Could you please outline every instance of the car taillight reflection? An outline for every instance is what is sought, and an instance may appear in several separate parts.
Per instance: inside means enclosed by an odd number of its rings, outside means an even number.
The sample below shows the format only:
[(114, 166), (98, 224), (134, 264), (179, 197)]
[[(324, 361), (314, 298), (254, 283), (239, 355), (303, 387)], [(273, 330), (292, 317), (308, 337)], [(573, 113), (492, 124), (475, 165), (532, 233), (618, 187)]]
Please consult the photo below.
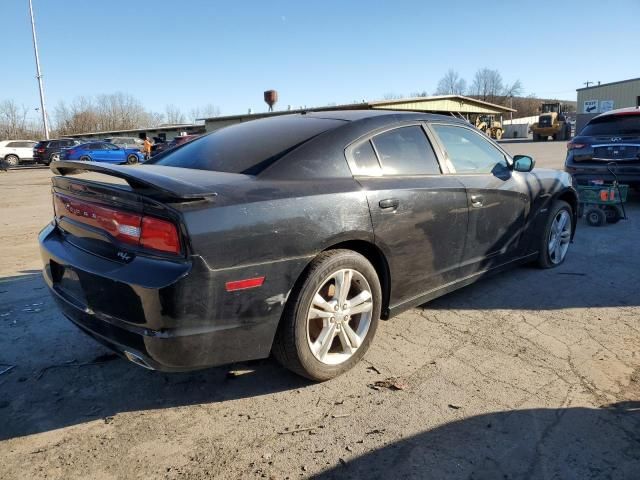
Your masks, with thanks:
[(176, 226), (169, 221), (119, 210), (57, 193), (54, 193), (54, 208), (56, 219), (66, 218), (103, 230), (119, 241), (131, 245), (162, 252), (176, 254), (180, 254), (180, 242)]

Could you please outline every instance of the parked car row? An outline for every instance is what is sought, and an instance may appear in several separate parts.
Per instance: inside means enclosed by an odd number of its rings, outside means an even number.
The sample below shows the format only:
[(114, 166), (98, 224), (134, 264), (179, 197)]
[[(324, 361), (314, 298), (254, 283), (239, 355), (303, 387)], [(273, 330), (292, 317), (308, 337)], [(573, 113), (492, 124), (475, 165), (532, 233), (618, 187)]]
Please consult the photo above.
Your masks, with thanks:
[[(92, 139), (63, 138), (36, 142), (32, 140), (10, 140), (0, 141), (0, 161), (8, 167), (15, 167), (22, 163), (29, 162), (35, 162), (47, 165), (62, 159), (71, 160), (83, 160), (100, 161), (112, 163), (134, 163), (145, 160), (141, 150), (144, 142), (140, 138), (125, 136), (115, 136), (99, 140)], [(176, 137), (168, 142), (157, 141), (152, 147), (151, 157), (184, 144), (199, 137), (199, 135), (185, 135)]]

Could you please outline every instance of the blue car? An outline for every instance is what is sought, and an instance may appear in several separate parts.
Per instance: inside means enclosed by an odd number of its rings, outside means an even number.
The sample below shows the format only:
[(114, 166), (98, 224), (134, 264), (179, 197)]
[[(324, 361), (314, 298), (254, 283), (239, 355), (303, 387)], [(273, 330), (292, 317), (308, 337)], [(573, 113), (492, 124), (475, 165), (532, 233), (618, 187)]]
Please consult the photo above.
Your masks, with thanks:
[(140, 150), (133, 148), (121, 148), (114, 144), (106, 142), (91, 142), (72, 147), (61, 151), (60, 156), (60, 160), (71, 160), (90, 161), (119, 164), (134, 164), (144, 160), (144, 155)]

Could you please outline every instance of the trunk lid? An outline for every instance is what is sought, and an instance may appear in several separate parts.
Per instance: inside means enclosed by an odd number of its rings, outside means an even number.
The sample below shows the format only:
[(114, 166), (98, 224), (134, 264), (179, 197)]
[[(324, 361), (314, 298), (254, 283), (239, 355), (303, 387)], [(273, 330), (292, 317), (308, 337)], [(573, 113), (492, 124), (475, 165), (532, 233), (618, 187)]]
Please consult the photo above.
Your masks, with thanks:
[(214, 201), (218, 191), (230, 190), (238, 182), (246, 181), (250, 178), (245, 175), (197, 171), (181, 168), (149, 165), (131, 166), (103, 165), (92, 162), (74, 162), (60, 161), (50, 168), (61, 176), (52, 177), (55, 224), (69, 242), (82, 249), (111, 260), (128, 263), (140, 253), (169, 258), (184, 258), (188, 251), (188, 237), (181, 212), (185, 205)]

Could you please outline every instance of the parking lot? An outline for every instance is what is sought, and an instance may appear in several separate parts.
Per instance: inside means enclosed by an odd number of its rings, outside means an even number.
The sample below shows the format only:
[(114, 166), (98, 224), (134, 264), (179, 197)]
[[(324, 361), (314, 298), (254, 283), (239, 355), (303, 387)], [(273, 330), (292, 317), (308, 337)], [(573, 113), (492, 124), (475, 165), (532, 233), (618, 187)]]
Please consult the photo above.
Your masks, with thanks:
[[(189, 374), (165, 374), (144, 370), (115, 356), (76, 329), (55, 308), (41, 279), (36, 233), (52, 218), (49, 169), (26, 169), (0, 173), (0, 238), (3, 247), (0, 275), (0, 478), (288, 478), (576, 478), (637, 478), (640, 465), (640, 197), (636, 191), (627, 205), (628, 220), (596, 229), (581, 222), (565, 263), (557, 269), (541, 270), (526, 266), (486, 279), (382, 323), (365, 360), (343, 376), (321, 384), (309, 383), (268, 360), (232, 365)], [(513, 154), (530, 153), (540, 167), (562, 168), (565, 142), (503, 141), (503, 146)]]

